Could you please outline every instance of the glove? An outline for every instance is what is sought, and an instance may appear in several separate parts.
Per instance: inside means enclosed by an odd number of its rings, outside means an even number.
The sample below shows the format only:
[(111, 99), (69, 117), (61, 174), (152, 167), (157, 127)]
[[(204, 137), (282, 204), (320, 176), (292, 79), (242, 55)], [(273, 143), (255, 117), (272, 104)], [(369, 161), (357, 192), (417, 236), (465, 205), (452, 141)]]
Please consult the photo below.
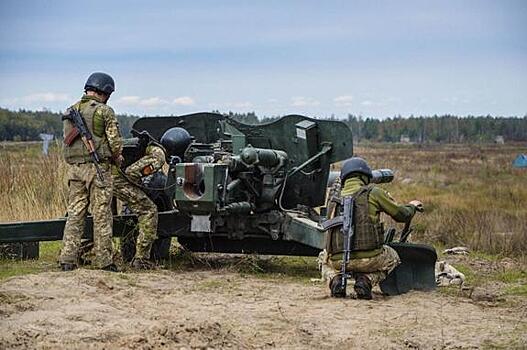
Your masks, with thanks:
[(422, 202), (418, 200), (413, 200), (408, 203), (416, 208), (415, 209), (419, 212), (423, 212), (424, 211), (424, 207)]

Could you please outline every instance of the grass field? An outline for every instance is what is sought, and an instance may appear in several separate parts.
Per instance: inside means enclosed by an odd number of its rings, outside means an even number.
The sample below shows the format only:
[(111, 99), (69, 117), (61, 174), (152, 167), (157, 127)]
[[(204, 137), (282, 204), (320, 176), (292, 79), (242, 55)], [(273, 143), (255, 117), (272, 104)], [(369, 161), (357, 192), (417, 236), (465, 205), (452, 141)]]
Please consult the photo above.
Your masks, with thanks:
[[(423, 201), (426, 209), (425, 213), (416, 215), (412, 240), (433, 244), (438, 248), (462, 245), (467, 246), (478, 256), (494, 258), (512, 256), (524, 262), (526, 258), (527, 240), (527, 188), (525, 184), (526, 170), (512, 168), (512, 161), (517, 154), (526, 150), (520, 145), (439, 145), (429, 146), (382, 144), (356, 146), (355, 153), (367, 159), (373, 168), (392, 168), (395, 172), (395, 180), (390, 184), (382, 185), (401, 203), (417, 198)], [(49, 157), (41, 155), (39, 144), (5, 143), (0, 145), (0, 166), (4, 172), (0, 180), (0, 222), (49, 219), (63, 216), (66, 210), (66, 199), (67, 189), (64, 180), (65, 166), (58, 151), (57, 145), (52, 146)], [(44, 270), (54, 263), (60, 246), (59, 242), (41, 243), (41, 258), (39, 262), (21, 262), (15, 266), (0, 265), (0, 275), (7, 277), (14, 274)]]

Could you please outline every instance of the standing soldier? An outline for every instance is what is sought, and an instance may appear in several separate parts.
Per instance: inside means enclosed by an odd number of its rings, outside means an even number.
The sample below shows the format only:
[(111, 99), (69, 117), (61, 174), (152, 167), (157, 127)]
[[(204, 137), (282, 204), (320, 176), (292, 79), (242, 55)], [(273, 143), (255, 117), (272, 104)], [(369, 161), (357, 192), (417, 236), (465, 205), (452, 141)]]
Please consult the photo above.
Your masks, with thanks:
[[(350, 259), (346, 266), (346, 272), (352, 272), (355, 279), (354, 289), (359, 299), (372, 299), (371, 291), (373, 286), (383, 281), (392, 270), (400, 264), (400, 258), (394, 249), (384, 244), (384, 232), (380, 217), (381, 212), (386, 213), (398, 222), (408, 222), (417, 211), (422, 211), (422, 203), (416, 200), (411, 201), (408, 205), (398, 205), (385, 190), (370, 184), (373, 172), (363, 158), (353, 157), (344, 162), (340, 176), (341, 184), (340, 194), (336, 193), (328, 206), (330, 218), (339, 215), (341, 199), (347, 196), (355, 197), (355, 204), (353, 210), (353, 221), (354, 233), (352, 241)], [(345, 292), (340, 287), (340, 275), (338, 271), (342, 262), (344, 247), (343, 236), (338, 226), (328, 231), (326, 246), (327, 256), (322, 263), (327, 270), (326, 275), (330, 282), (331, 295), (335, 297), (344, 297)]]
[(137, 155), (139, 159), (124, 169), (124, 171), (117, 169), (113, 171), (114, 195), (126, 204), (132, 212), (138, 216), (138, 224), (139, 234), (137, 238), (135, 255), (132, 261), (132, 267), (139, 269), (150, 269), (154, 266), (150, 263), (150, 256), (152, 244), (157, 237), (158, 213), (156, 205), (145, 193), (142, 189), (142, 178), (153, 174), (161, 169), (165, 162), (165, 152), (162, 146), (154, 140), (145, 132), (139, 134), (139, 151)]
[[(62, 271), (69, 271), (77, 268), (79, 250), (84, 229), (86, 215), (90, 202), (93, 219), (93, 229), (96, 264), (101, 269), (114, 272), (118, 270), (112, 259), (112, 230), (113, 218), (111, 210), (112, 188), (111, 161), (119, 165), (122, 160), (122, 141), (117, 122), (113, 109), (106, 104), (111, 94), (115, 90), (114, 79), (107, 74), (98, 72), (90, 75), (84, 87), (85, 94), (80, 101), (71, 106), (68, 112), (79, 112), (85, 126), (91, 135), (91, 141), (87, 141), (84, 135), (78, 134), (80, 130), (67, 115), (63, 116), (65, 141), (64, 156), (67, 164), (68, 196), (68, 216), (64, 230), (63, 245), (59, 259)], [(99, 164), (96, 164), (96, 158), (93, 154), (98, 154)]]

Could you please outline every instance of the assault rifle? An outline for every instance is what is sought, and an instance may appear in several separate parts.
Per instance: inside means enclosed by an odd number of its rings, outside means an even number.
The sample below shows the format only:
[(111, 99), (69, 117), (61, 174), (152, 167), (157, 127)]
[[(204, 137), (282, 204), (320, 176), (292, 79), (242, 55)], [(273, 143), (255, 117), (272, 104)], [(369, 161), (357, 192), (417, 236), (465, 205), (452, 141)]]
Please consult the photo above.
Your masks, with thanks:
[(100, 158), (96, 150), (95, 145), (93, 141), (93, 136), (88, 128), (84, 119), (78, 110), (72, 107), (69, 110), (68, 114), (63, 115), (62, 120), (69, 120), (73, 125), (73, 127), (69, 134), (65, 136), (64, 143), (69, 146), (80, 136), (82, 141), (91, 157), (96, 169), (98, 179), (103, 182), (104, 178), (100, 166)]
[(352, 248), (352, 244), (354, 233), (353, 212), (354, 214), (354, 198), (350, 196), (343, 197), (343, 210), (341, 232), (344, 237), (344, 247), (343, 256), (339, 278), (339, 283), (332, 291), (333, 296), (338, 297), (346, 297), (347, 279), (352, 276), (345, 271), (349, 261)]

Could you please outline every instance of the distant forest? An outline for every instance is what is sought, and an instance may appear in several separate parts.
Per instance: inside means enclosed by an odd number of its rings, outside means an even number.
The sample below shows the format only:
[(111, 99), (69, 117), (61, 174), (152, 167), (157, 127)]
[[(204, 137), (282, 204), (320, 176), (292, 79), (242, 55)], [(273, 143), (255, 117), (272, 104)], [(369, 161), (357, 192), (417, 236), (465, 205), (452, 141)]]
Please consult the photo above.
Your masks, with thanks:
[[(0, 141), (25, 141), (40, 140), (39, 133), (53, 134), (56, 138), (62, 138), (62, 125), (61, 114), (47, 111), (25, 111), (27, 110), (12, 111), (0, 108)], [(119, 126), (122, 132), (123, 136), (129, 137), (132, 124), (139, 118), (134, 116), (118, 115)]]
[[(494, 142), (497, 136), (502, 136), (505, 141), (527, 141), (527, 115), (523, 117), (508, 117), (474, 116), (460, 117), (451, 115), (410, 117), (406, 118), (400, 117), (387, 118), (382, 120), (352, 115), (351, 114), (343, 121), (352, 128), (355, 141), (398, 142), (404, 139), (411, 142), (424, 143), (457, 143)], [(46, 111), (28, 111), (24, 110), (14, 111), (0, 108), (0, 141), (11, 140), (19, 141), (32, 140), (39, 140), (39, 133), (46, 133), (53, 134), (57, 137), (62, 137), (62, 123), (60, 114)], [(257, 124), (270, 122), (280, 117), (257, 117), (254, 112), (246, 113), (234, 113), (230, 112), (225, 114), (239, 121), (250, 124)], [(124, 115), (117, 115), (123, 136), (129, 137), (132, 125), (140, 117)], [(341, 120), (333, 117), (319, 119)]]

